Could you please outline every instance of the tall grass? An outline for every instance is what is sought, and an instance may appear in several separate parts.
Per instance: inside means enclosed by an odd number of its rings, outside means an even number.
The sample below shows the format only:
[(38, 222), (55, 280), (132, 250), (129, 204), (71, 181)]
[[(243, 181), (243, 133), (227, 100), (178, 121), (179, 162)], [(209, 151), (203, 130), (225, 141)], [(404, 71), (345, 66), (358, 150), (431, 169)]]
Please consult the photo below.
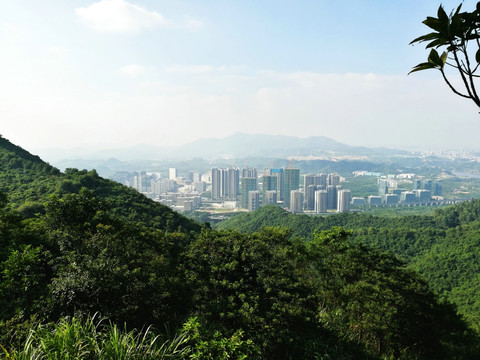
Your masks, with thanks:
[(108, 321), (97, 316), (93, 316), (85, 318), (63, 318), (57, 324), (38, 325), (31, 329), (28, 337), (24, 344), (23, 348), (10, 350), (0, 347), (0, 358), (16, 360), (85, 359), (100, 360), (107, 359), (111, 360), (132, 359), (183, 359), (190, 350), (187, 337), (184, 333), (180, 333), (171, 339), (166, 340), (153, 332), (150, 327), (143, 331), (122, 329)]

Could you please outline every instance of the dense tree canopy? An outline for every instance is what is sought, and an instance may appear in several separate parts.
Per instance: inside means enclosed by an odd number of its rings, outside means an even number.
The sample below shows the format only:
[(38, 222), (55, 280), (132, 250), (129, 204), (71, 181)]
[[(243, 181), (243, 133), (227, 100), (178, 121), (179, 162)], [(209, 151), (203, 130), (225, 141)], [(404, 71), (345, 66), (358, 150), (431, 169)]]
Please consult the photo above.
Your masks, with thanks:
[[(153, 358), (162, 358), (161, 351), (174, 351), (168, 358), (213, 359), (235, 358), (264, 359), (433, 359), (472, 359), (479, 353), (479, 338), (456, 312), (455, 307), (438, 299), (454, 299), (471, 324), (479, 319), (470, 311), (479, 305), (461, 302), (462, 295), (476, 297), (477, 267), (478, 201), (437, 212), (434, 216), (391, 219), (356, 214), (322, 217), (293, 216), (274, 206), (231, 220), (240, 229), (216, 230), (201, 226), (119, 185), (100, 178), (95, 172), (70, 170), (64, 175), (45, 164), (35, 165), (27, 154), (7, 146), (0, 153), (17, 154), (2, 162), (2, 179), (9, 179), (35, 198), (36, 207), (24, 208), (19, 202), (30, 201), (10, 183), (0, 194), (0, 349), (10, 357), (34, 351), (38, 354), (56, 353), (57, 345), (69, 340), (96, 355), (99, 348), (106, 352), (123, 338), (132, 345), (128, 351), (151, 351)], [(97, 328), (91, 324), (93, 314), (108, 318), (111, 327)], [(421, 270), (440, 295), (435, 294), (424, 279), (414, 270), (415, 266)], [(412, 266), (385, 250), (393, 250), (411, 262)], [(39, 168), (37, 180), (29, 181), (35, 173), (27, 169)], [(166, 341), (164, 346), (156, 346), (156, 335)], [(65, 354), (76, 349), (72, 347), (59, 351)], [(142, 332), (149, 324), (154, 326), (151, 331)], [(141, 337), (150, 341), (148, 348)], [(342, 224), (354, 230), (337, 227)]]

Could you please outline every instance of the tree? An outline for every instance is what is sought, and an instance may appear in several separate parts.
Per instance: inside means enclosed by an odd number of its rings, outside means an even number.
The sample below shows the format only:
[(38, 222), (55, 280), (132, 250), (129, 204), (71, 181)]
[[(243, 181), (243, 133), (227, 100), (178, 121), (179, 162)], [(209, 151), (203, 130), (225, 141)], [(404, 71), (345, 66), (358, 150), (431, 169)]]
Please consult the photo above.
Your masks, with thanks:
[[(438, 10), (437, 17), (428, 17), (423, 23), (434, 31), (415, 39), (409, 44), (428, 42), (425, 49), (431, 49), (427, 61), (416, 65), (409, 73), (430, 69), (436, 69), (440, 71), (444, 80), (452, 91), (459, 96), (470, 99), (480, 108), (480, 98), (477, 92), (475, 81), (480, 77), (477, 73), (480, 66), (480, 2), (478, 2), (474, 11), (470, 12), (461, 12), (462, 3), (454, 10), (448, 16), (441, 4)], [(458, 86), (454, 86), (447, 76), (445, 71), (446, 65), (456, 70), (460, 76), (464, 90), (459, 90)], [(441, 54), (435, 49), (440, 49), (444, 50)]]

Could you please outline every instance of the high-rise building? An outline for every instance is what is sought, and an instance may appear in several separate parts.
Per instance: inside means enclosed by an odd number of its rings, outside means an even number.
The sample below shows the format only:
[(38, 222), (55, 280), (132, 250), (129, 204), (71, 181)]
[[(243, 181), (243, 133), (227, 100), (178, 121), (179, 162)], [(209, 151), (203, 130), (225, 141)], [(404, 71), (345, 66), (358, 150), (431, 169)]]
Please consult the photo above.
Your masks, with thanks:
[(334, 196), (335, 196), (334, 199), (335, 209), (339, 210), (338, 209), (338, 192), (343, 189), (343, 186), (341, 185), (336, 185), (336, 189), (334, 190), (336, 190)]
[(421, 189), (421, 180), (419, 179), (414, 179), (413, 182), (413, 190)]
[(388, 180), (378, 179), (378, 195), (382, 197), (383, 199), (388, 192)]
[(289, 207), (292, 212), (297, 213), (302, 213), (303, 211), (303, 200), (304, 202), (303, 196), (303, 192), (300, 190), (292, 190), (290, 193), (290, 197), (289, 202), (290, 206)]
[(220, 200), (222, 197), (223, 193), (222, 191), (223, 173), (222, 169), (214, 168), (212, 168), (211, 173), (212, 171), (211, 178), (212, 185), (211, 188), (211, 199), (214, 200)]
[(169, 179), (176, 179), (177, 177), (177, 172), (176, 168), (169, 168)]
[(400, 197), (400, 201), (403, 203), (408, 204), (417, 202), (416, 193), (412, 191), (405, 191), (401, 193)]
[(227, 169), (228, 178), (225, 196), (228, 200), (236, 200), (238, 195), (239, 195), (239, 176), (240, 172), (238, 168), (229, 168), (231, 169)]
[(327, 176), (324, 174), (312, 175), (314, 174), (306, 174), (304, 177), (304, 192), (305, 210), (314, 210), (315, 204), (315, 190), (326, 189), (327, 180)]
[(316, 175), (311, 174), (307, 174), (305, 175), (304, 176), (304, 189), (308, 189), (306, 188), (310, 185), (316, 185), (315, 183), (315, 179)]
[(425, 179), (423, 182), (423, 189), (425, 189), (431, 191), (432, 191), (432, 180), (428, 179)]
[(346, 189), (340, 189), (339, 191), (338, 189), (337, 202), (337, 211), (340, 212), (348, 212), (350, 209), (350, 190)]
[(253, 190), (248, 192), (248, 211), (254, 211), (258, 209), (260, 204), (259, 196), (259, 192), (255, 190)]
[(149, 175), (144, 171), (143, 171), (138, 175), (134, 176), (133, 181), (133, 188), (140, 192), (147, 193), (151, 191), (151, 181), (153, 178), (153, 176)]
[(201, 178), (201, 174), (198, 172), (193, 172), (192, 181), (194, 183), (200, 183), (202, 181)]
[(328, 177), (328, 185), (339, 185), (340, 183), (340, 176), (336, 174), (329, 174)]
[(418, 202), (429, 202), (431, 199), (431, 194), (430, 190), (422, 189), (418, 189), (414, 192), (416, 193), (416, 197)]
[(267, 190), (269, 191), (265, 191), (263, 197), (263, 205), (276, 204), (277, 202), (277, 194), (276, 190)]
[(325, 174), (319, 174), (315, 176), (315, 185), (317, 185), (317, 188), (322, 189), (326, 189), (327, 183), (327, 175)]
[(242, 177), (255, 178), (259, 177), (258, 176), (258, 172), (256, 168), (252, 168), (246, 167), (242, 169)]
[(433, 195), (436, 196), (442, 196), (442, 181), (440, 180), (436, 180), (433, 184)]
[(317, 189), (317, 185), (310, 184), (312, 185), (307, 185), (307, 186), (304, 190), (305, 195), (304, 197), (305, 205), (305, 209), (308, 210), (314, 210), (315, 204), (315, 192)]
[(314, 209), (316, 213), (323, 213), (327, 212), (327, 190), (319, 190), (315, 191), (315, 207)]
[(276, 187), (277, 193), (277, 201), (284, 201), (284, 190), (283, 192), (284, 186), (284, 169), (270, 169), (268, 175), (275, 176), (277, 179), (277, 189)]
[(336, 186), (334, 185), (328, 185), (326, 190), (327, 192), (327, 209), (336, 209)]
[(241, 181), (241, 201), (240, 206), (243, 208), (248, 209), (248, 193), (251, 191), (256, 191), (257, 189), (257, 179), (255, 178), (242, 178)]
[(228, 199), (229, 200), (236, 200), (239, 193), (239, 168), (224, 169), (212, 168), (212, 185), (211, 196), (212, 200)]
[[(290, 208), (290, 195), (291, 191), (299, 189), (300, 175), (300, 170), (298, 169), (289, 168), (284, 170), (284, 176), (282, 194), (283, 192), (283, 199), (285, 206)], [(303, 203), (302, 206), (303, 209)]]
[[(262, 179), (262, 186), (263, 198), (265, 199), (265, 195), (267, 191), (273, 191), (277, 192), (277, 177), (272, 175), (263, 175), (261, 179)], [(265, 205), (265, 201), (263, 202)], [(278, 199), (278, 194), (277, 197)]]

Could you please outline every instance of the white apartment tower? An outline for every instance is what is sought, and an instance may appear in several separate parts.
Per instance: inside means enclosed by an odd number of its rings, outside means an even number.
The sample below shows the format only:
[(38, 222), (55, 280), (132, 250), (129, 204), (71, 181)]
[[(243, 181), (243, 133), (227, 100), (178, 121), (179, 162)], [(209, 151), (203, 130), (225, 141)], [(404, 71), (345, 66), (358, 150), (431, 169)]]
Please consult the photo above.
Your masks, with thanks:
[(315, 191), (315, 204), (314, 211), (317, 213), (323, 213), (327, 212), (327, 190), (319, 190)]
[(263, 204), (263, 205), (276, 204), (277, 202), (277, 191), (275, 190), (269, 190), (264, 193)]
[(259, 192), (255, 190), (256, 191), (249, 191), (248, 194), (248, 211), (254, 211), (258, 209), (259, 207), (260, 202), (259, 199)]
[(290, 193), (290, 210), (295, 213), (302, 213), (303, 211), (303, 203), (304, 199), (303, 192), (300, 190), (292, 190)]
[(346, 189), (342, 189), (338, 191), (337, 196), (337, 211), (340, 212), (348, 212), (350, 209), (350, 190)]

